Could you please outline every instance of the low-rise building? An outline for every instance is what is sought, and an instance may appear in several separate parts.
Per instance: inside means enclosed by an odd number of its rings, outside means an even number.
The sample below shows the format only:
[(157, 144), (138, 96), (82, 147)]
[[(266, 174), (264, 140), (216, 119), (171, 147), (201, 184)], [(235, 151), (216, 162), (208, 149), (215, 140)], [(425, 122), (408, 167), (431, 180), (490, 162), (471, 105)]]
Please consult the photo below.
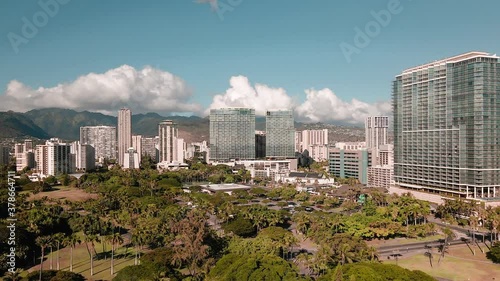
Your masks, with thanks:
[(331, 148), (329, 154), (329, 170), (331, 175), (342, 178), (353, 178), (358, 179), (360, 183), (366, 185), (368, 182), (368, 168), (372, 166), (372, 152), (365, 149), (351, 150), (342, 149), (338, 148)]

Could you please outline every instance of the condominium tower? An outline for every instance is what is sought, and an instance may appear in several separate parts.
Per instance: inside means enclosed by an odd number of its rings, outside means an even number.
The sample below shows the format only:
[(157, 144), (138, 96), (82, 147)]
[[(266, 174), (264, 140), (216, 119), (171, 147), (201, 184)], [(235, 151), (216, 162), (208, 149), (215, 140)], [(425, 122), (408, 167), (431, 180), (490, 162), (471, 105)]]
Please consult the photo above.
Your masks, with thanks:
[(131, 118), (131, 113), (130, 109), (122, 108), (118, 113), (118, 161), (119, 165), (124, 166), (124, 161), (125, 153), (127, 153), (132, 144)]
[(81, 145), (91, 145), (95, 150), (95, 159), (101, 161), (105, 159), (116, 159), (116, 127), (108, 126), (87, 126), (83, 127), (80, 127), (80, 141)]
[(480, 52), (471, 52), (408, 69), (396, 76), (393, 86), (395, 181), (397, 185), (403, 187), (457, 195), (472, 198), (500, 197), (500, 64), (498, 56)]
[(267, 111), (266, 116), (266, 157), (279, 158), (295, 158), (295, 134), (293, 114), (291, 110), (281, 110), (279, 111)]
[(365, 123), (365, 129), (366, 141), (367, 149), (379, 149), (381, 145), (386, 145), (388, 142), (388, 137), (387, 132), (389, 124), (389, 118), (386, 116), (371, 116), (366, 118)]
[(179, 161), (177, 153), (178, 151), (177, 147), (178, 143), (178, 131), (177, 124), (170, 120), (166, 120), (159, 123), (159, 162), (166, 162), (170, 163), (175, 162), (183, 162)]
[(210, 112), (210, 161), (226, 161), (240, 159), (255, 159), (255, 110), (247, 108), (223, 108), (219, 109), (212, 109)]

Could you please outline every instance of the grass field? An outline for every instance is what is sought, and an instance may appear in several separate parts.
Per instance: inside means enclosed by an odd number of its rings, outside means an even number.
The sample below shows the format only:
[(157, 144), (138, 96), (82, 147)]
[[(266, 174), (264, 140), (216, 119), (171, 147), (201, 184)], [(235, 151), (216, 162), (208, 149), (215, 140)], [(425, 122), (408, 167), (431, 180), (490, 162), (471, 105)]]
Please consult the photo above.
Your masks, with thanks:
[(412, 239), (404, 238), (398, 238), (386, 240), (375, 240), (369, 241), (366, 243), (372, 246), (377, 247), (384, 246), (403, 245), (421, 242), (435, 241), (443, 238), (443, 235), (432, 235), (434, 236), (430, 236), (422, 238), (410, 238)]
[[(90, 277), (90, 260), (87, 248), (84, 243), (77, 246), (73, 251), (73, 271), (81, 274), (89, 280), (112, 280), (113, 276), (110, 275), (111, 255), (109, 243), (105, 245), (106, 249), (105, 248), (106, 257), (104, 257), (102, 245), (101, 243), (95, 243), (96, 250), (99, 257), (94, 257), (94, 275)], [(115, 252), (114, 267), (115, 275), (121, 269), (134, 263), (135, 248), (131, 248), (119, 247)], [(70, 265), (70, 248), (64, 248), (59, 251), (60, 269), (63, 270), (69, 271)], [(52, 256), (52, 268), (56, 270), (57, 258), (57, 251), (54, 250), (54, 252), (46, 257), (43, 265), (43, 269), (46, 270), (50, 269), (51, 259)], [(30, 272), (39, 270), (39, 265), (38, 265), (27, 270)]]
[(46, 196), (50, 199), (59, 199), (73, 201), (83, 201), (90, 198), (96, 198), (97, 196), (96, 194), (92, 194), (88, 193), (83, 190), (76, 188), (72, 188), (64, 186), (57, 186), (54, 190), (50, 191), (41, 192), (37, 194), (31, 194), (27, 200), (33, 200), (40, 199)]
[[(400, 258), (397, 264), (405, 268), (412, 270), (420, 270), (433, 276), (455, 281), (477, 281), (500, 280), (500, 265), (492, 263), (476, 246), (472, 248), (477, 254), (473, 255), (469, 248), (465, 245), (456, 246), (450, 247), (449, 251), (438, 265), (439, 255), (435, 249), (434, 252), (433, 267), (430, 267), (429, 258), (422, 253), (407, 257)], [(387, 263), (397, 263), (393, 260), (383, 262)]]

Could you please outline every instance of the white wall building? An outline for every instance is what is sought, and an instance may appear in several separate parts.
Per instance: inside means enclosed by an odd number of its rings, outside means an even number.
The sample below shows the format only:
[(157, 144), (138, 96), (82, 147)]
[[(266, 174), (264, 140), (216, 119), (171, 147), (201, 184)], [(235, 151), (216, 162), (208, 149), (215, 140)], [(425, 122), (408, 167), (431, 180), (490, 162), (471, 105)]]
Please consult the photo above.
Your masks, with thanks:
[(32, 140), (25, 140), (24, 143), (19, 143), (15, 144), (14, 149), (14, 156), (16, 160), (16, 171), (21, 171), (26, 167), (30, 168), (34, 168), (35, 166), (35, 161), (33, 148), (33, 144)]
[(187, 159), (191, 159), (197, 155), (206, 154), (206, 158), (204, 159), (206, 162), (209, 158), (209, 147), (207, 141), (202, 141), (204, 142), (194, 142), (188, 145), (187, 145), (185, 158)]
[(139, 156), (135, 149), (132, 147), (130, 147), (124, 155), (123, 157), (124, 161), (123, 166), (124, 169), (139, 169), (140, 167)]
[(89, 171), (95, 169), (95, 150), (93, 146), (86, 144), (82, 144), (78, 141), (71, 143), (71, 154), (74, 155), (74, 163), (73, 164), (76, 169), (82, 171)]
[(110, 126), (86, 126), (84, 127), (80, 127), (80, 143), (83, 145), (91, 145), (95, 150), (95, 160), (102, 163), (106, 159), (117, 159), (117, 150), (116, 127)]
[(122, 108), (118, 113), (118, 165), (124, 166), (125, 159), (123, 158), (125, 154), (132, 145), (132, 135), (131, 114), (132, 116), (131, 110), (126, 108)]
[(295, 131), (295, 151), (301, 153), (305, 150), (312, 146), (318, 145), (319, 146), (328, 146), (328, 129), (324, 129), (320, 130), (311, 130)]
[(139, 164), (142, 160), (142, 136), (140, 135), (133, 135), (132, 138), (132, 147), (134, 148), (138, 155), (139, 159)]
[(392, 144), (387, 144), (385, 145), (380, 145), (378, 150), (374, 149), (378, 154), (374, 159), (376, 158), (377, 164), (373, 166), (368, 168), (368, 180), (367, 187), (380, 187), (389, 188), (395, 185), (394, 176), (394, 148)]
[(335, 144), (335, 148), (339, 149), (350, 150), (358, 150), (365, 149), (366, 147), (366, 142), (338, 142)]

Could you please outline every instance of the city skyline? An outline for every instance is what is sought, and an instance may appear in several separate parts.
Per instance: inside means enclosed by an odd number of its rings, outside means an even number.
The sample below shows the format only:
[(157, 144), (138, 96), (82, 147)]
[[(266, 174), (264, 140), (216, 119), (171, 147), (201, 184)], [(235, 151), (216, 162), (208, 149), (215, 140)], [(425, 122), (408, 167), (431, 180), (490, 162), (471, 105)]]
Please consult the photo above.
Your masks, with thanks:
[[(161, 114), (208, 115), (208, 110), (220, 106), (254, 106), (258, 115), (262, 115), (266, 101), (276, 105), (294, 105), (297, 121), (362, 123), (367, 115), (386, 115), (390, 110), (390, 91), (387, 86), (395, 72), (420, 62), (436, 60), (472, 50), (495, 51), (499, 38), (485, 35), (499, 26), (492, 20), (498, 1), (481, 1), (490, 8), (482, 14), (469, 14), (471, 4), (465, 1), (448, 1), (432, 2), (433, 9), (428, 9), (428, 1), (399, 1), (400, 5), (388, 19), (379, 19), (391, 1), (365, 1), (362, 6), (351, 2), (342, 4), (323, 2), (313, 5), (291, 0), (288, 5), (258, 1), (246, 1), (221, 17), (207, 5), (186, 1), (179, 1), (155, 4), (87, 1), (83, 3), (72, 1), (58, 5), (58, 12), (25, 43), (20, 43), (16, 54), (8, 34), (23, 36), (23, 17), (32, 23), (34, 14), (43, 10), (36, 2), (3, 1), (0, 11), (9, 11), (0, 17), (1, 48), (7, 51), (0, 54), (0, 59), (5, 67), (0, 72), (0, 97), (3, 101), (0, 110), (25, 111), (34, 108), (52, 106), (117, 114), (119, 107), (128, 106), (136, 113), (157, 112)], [(365, 44), (356, 44), (357, 30), (366, 31), (366, 26), (375, 26), (378, 20), (379, 32), (371, 32)], [(422, 13), (436, 19), (441, 24), (421, 23)], [(347, 55), (341, 46), (355, 46), (355, 53)], [(283, 25), (273, 25), (274, 16), (279, 11)], [(263, 21), (255, 22), (252, 12), (260, 15)], [(468, 24), (461, 23), (460, 15), (468, 16)], [(148, 42), (148, 52), (142, 52), (144, 45), (137, 42)], [(433, 40), (433, 48), (425, 48), (429, 40)], [(464, 33), (469, 34), (470, 40), (461, 40)], [(103, 23), (109, 21), (117, 22), (112, 27)], [(47, 64), (52, 66), (50, 73), (44, 70)]]

